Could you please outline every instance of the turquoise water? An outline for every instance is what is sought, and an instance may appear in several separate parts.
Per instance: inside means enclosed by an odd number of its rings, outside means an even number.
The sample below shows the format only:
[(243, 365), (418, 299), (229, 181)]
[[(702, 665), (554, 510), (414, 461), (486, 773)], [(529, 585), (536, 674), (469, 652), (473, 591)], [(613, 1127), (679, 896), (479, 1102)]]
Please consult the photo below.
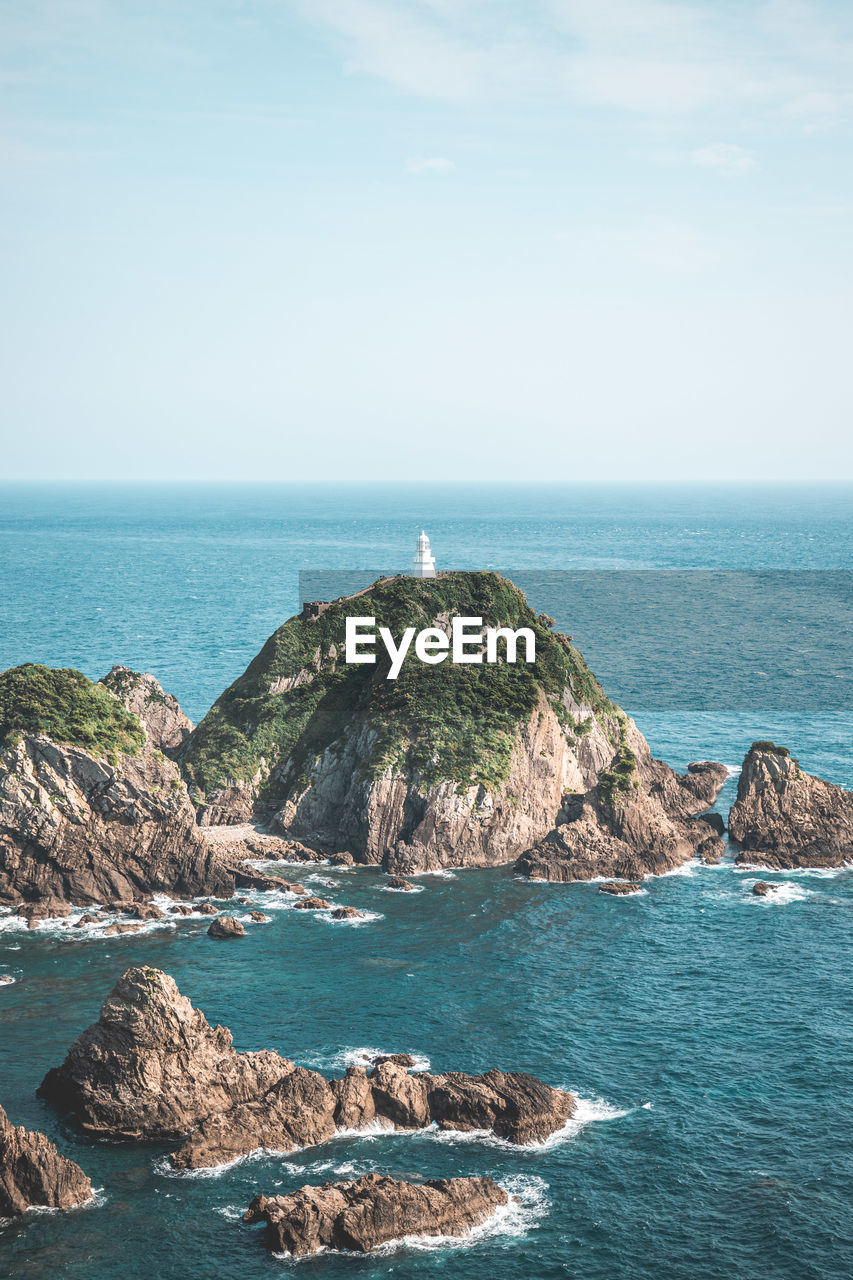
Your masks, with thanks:
[[(68, 1214), (36, 1214), (0, 1231), (0, 1275), (84, 1278), (277, 1274), (488, 1277), (674, 1280), (840, 1280), (853, 1272), (853, 1154), (849, 1135), (853, 1010), (849, 979), (853, 872), (776, 874), (784, 889), (774, 900), (750, 895), (755, 876), (729, 864), (648, 880), (642, 895), (619, 902), (599, 894), (595, 885), (551, 886), (518, 882), (507, 869), (422, 877), (417, 895), (389, 893), (374, 870), (321, 870), (305, 879), (327, 897), (371, 912), (365, 924), (337, 923), (284, 909), (229, 948), (207, 940), (202, 919), (101, 942), (56, 928), (23, 933), (0, 924), (0, 969), (17, 980), (0, 991), (0, 1101), (15, 1121), (43, 1129), (82, 1164), (100, 1190), (96, 1205)], [(79, 667), (97, 677), (115, 661), (153, 671), (196, 719), (296, 605), (298, 570), (405, 565), (420, 525), (426, 525), (441, 565), (539, 570), (802, 571), (801, 588), (829, 601), (810, 631), (792, 605), (783, 643), (760, 650), (780, 668), (760, 675), (741, 637), (728, 654), (732, 679), (721, 681), (718, 658), (735, 623), (718, 600), (694, 630), (673, 623), (671, 585), (646, 584), (661, 620), (655, 636), (626, 603), (623, 618), (574, 589), (561, 602), (567, 624), (612, 693), (625, 697), (656, 752), (676, 765), (709, 755), (736, 767), (753, 736), (776, 736), (794, 749), (806, 767), (853, 786), (853, 745), (843, 571), (851, 565), (851, 490), (343, 490), (230, 489), (89, 491), (0, 489), (0, 668), (28, 659)], [(238, 1049), (269, 1047), (332, 1075), (362, 1048), (414, 1051), (438, 1069), (522, 1068), (579, 1093), (582, 1122), (545, 1150), (519, 1150), (488, 1141), (404, 1135), (345, 1138), (293, 1157), (250, 1160), (212, 1176), (167, 1177), (158, 1148), (87, 1144), (33, 1094), (42, 1076), (90, 1021), (118, 974), (133, 962), (162, 966), (210, 1019), (230, 1026)], [(404, 1248), (373, 1258), (324, 1257), (295, 1264), (267, 1257), (257, 1231), (238, 1223), (251, 1195), (376, 1169), (403, 1176), (489, 1173), (522, 1197), (512, 1217), (463, 1247)], [(694, 704), (677, 695), (691, 648)], [(794, 670), (797, 696), (779, 699), (779, 680)], [(736, 783), (732, 778), (718, 807), (726, 811)]]

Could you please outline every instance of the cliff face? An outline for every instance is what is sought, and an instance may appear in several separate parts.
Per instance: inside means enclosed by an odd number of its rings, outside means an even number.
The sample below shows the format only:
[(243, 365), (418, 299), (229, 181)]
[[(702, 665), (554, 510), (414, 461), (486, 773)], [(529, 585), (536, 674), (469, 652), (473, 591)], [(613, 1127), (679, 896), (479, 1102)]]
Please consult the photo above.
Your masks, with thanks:
[(690, 765), (687, 775), (679, 775), (662, 762), (652, 758), (644, 738), (630, 721), (625, 743), (636, 764), (629, 786), (624, 784), (624, 775), (612, 768), (604, 772), (590, 790), (567, 796), (552, 831), (521, 855), (515, 869), (530, 878), (561, 881), (586, 880), (603, 876), (635, 881), (649, 874), (660, 874), (672, 870), (698, 855), (709, 861), (717, 859), (724, 846), (714, 826), (697, 816), (713, 804), (727, 776), (725, 767), (709, 761)]
[(165, 693), (157, 680), (149, 674), (137, 673), (124, 666), (116, 665), (99, 683), (116, 697), (129, 712), (135, 716), (144, 728), (147, 746), (152, 750), (158, 750), (168, 755), (174, 754), (183, 744), (193, 729), (192, 721), (185, 715), (174, 695)]
[[(225, 692), (190, 737), (181, 754), (182, 765), (201, 802), (201, 821), (244, 821), (252, 808), (272, 816), (272, 830), (327, 852), (348, 851), (360, 862), (383, 863), (387, 869), (412, 870), (464, 864), (488, 865), (509, 861), (551, 828), (565, 792), (588, 789), (621, 748), (628, 721), (619, 708), (606, 697), (578, 651), (530, 609), (521, 593), (509, 582), (492, 573), (452, 573), (433, 580), (389, 579), (356, 596), (321, 608), (309, 606), (275, 633), (241, 678)], [(372, 616), (398, 639), (405, 627), (435, 627), (448, 634), (453, 616), (482, 617), (485, 627), (531, 628), (536, 638), (536, 664), (425, 665), (410, 653), (395, 681), (386, 679), (390, 660), (379, 645), (376, 665), (348, 665), (343, 660), (346, 615)]]
[(61, 1156), (54, 1145), (44, 1134), (12, 1125), (0, 1107), (0, 1219), (16, 1216), (33, 1207), (70, 1208), (84, 1203), (92, 1196), (90, 1180), (76, 1163)]
[[(201, 838), (180, 772), (156, 743), (175, 737), (158, 709), (152, 721), (153, 743), (147, 732), (148, 718), (142, 723), (107, 687), (92, 684), (77, 672), (59, 672), (29, 666), (0, 674), (0, 739), (5, 744), (0, 757), (0, 903), (71, 901), (82, 903), (125, 900), (164, 890), (186, 896), (230, 891), (233, 882)], [(134, 692), (155, 693), (165, 697), (152, 677), (138, 677)]]
[(786, 748), (767, 742), (756, 742), (745, 758), (739, 782), (737, 797), (729, 816), (730, 833), (740, 846), (738, 863), (756, 863), (782, 869), (800, 867), (838, 867), (853, 859), (853, 793), (804, 772)]

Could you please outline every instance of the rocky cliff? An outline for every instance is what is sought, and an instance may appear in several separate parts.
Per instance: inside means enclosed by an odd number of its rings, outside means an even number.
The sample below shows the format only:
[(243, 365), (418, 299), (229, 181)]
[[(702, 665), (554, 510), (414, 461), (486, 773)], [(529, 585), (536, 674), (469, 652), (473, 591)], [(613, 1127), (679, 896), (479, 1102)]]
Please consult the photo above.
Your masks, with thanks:
[(357, 1180), (313, 1186), (307, 1185), (288, 1195), (271, 1197), (257, 1195), (242, 1218), (247, 1223), (266, 1222), (266, 1245), (276, 1252), (303, 1257), (324, 1248), (363, 1253), (404, 1237), (431, 1236), (464, 1237), (508, 1203), (508, 1194), (489, 1177), (431, 1180), (415, 1184), (376, 1174), (368, 1174)]
[(786, 748), (763, 741), (754, 743), (745, 757), (738, 785), (737, 799), (729, 814), (729, 832), (739, 845), (738, 863), (755, 863), (781, 869), (801, 867), (838, 867), (853, 859), (853, 793), (802, 771), (798, 762)]
[(11, 1125), (4, 1110), (0, 1107), (0, 1219), (19, 1215), (32, 1207), (71, 1208), (86, 1202), (92, 1194), (90, 1181), (76, 1163), (61, 1156), (54, 1145), (44, 1134)]
[(38, 1092), (63, 1110), (74, 1113), (78, 1124), (88, 1133), (103, 1138), (131, 1140), (184, 1140), (170, 1159), (179, 1169), (216, 1167), (259, 1149), (289, 1151), (323, 1142), (339, 1131), (380, 1123), (390, 1129), (420, 1129), (432, 1124), (459, 1131), (488, 1130), (514, 1143), (541, 1142), (564, 1125), (576, 1108), (573, 1096), (522, 1073), (487, 1072), (483, 1075), (412, 1073), (399, 1060), (383, 1059), (370, 1072), (352, 1067), (343, 1078), (331, 1081), (270, 1051), (237, 1053), (227, 1028), (213, 1027), (179, 992), (172, 978), (157, 969), (128, 969), (105, 1001), (99, 1020), (77, 1038), (62, 1065), (49, 1071)]
[[(200, 805), (201, 822), (242, 822), (253, 813), (266, 815), (276, 832), (330, 854), (346, 850), (360, 863), (381, 863), (388, 872), (411, 872), (453, 865), (492, 865), (513, 860), (552, 831), (566, 795), (584, 795), (600, 784), (611, 800), (629, 793), (638, 778), (637, 757), (649, 757), (644, 740), (620, 708), (607, 697), (570, 639), (555, 632), (549, 619), (534, 614), (519, 590), (494, 573), (449, 573), (434, 580), (386, 579), (355, 597), (305, 609), (276, 632), (240, 678), (222, 696), (186, 742), (180, 760)], [(398, 639), (405, 627), (433, 627), (449, 635), (452, 617), (480, 617), (486, 627), (529, 628), (536, 637), (536, 662), (426, 665), (410, 654), (395, 681), (386, 679), (390, 661), (380, 648), (375, 666), (344, 663), (344, 628), (347, 615), (372, 616)], [(661, 790), (662, 804), (695, 811), (711, 802), (716, 792), (707, 787), (705, 805), (697, 803), (694, 779), (677, 783), (667, 767), (648, 764), (649, 785)]]
[[(85, 903), (133, 899), (160, 890), (187, 896), (205, 893), (230, 893), (234, 882), (197, 831), (194, 810), (177, 766), (165, 756), (163, 746), (183, 736), (182, 715), (150, 676), (135, 676), (124, 669), (120, 682), (114, 671), (104, 684), (94, 684), (79, 672), (28, 665), (0, 673), (0, 903), (69, 902)], [(138, 716), (120, 700), (124, 688), (131, 704), (140, 703)]]

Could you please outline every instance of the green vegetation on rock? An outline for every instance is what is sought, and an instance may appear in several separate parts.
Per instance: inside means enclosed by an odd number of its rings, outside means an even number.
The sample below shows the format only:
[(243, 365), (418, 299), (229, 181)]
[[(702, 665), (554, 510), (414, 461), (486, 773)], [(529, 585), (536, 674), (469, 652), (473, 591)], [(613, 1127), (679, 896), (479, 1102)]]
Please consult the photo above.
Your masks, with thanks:
[(136, 754), (145, 741), (144, 732), (137, 718), (102, 686), (89, 680), (79, 671), (72, 669), (53, 669), (40, 664), (25, 664), (0, 673), (0, 745), (4, 748), (14, 743), (25, 733), (46, 735), (58, 743), (80, 747), (93, 755)]
[[(613, 723), (615, 747), (618, 710), (607, 698), (582, 657), (566, 637), (550, 630), (551, 620), (535, 614), (514, 584), (492, 572), (457, 572), (424, 581), (403, 576), (379, 581), (366, 592), (336, 601), (313, 617), (310, 608), (290, 619), (272, 635), (243, 675), (220, 697), (186, 742), (181, 762), (189, 781), (203, 793), (235, 781), (249, 782), (287, 762), (285, 790), (289, 793), (305, 784), (318, 757), (339, 738), (362, 729), (376, 736), (369, 752), (371, 773), (377, 777), (386, 767), (431, 781), (450, 778), (462, 786), (479, 783), (490, 789), (506, 779), (517, 732), (529, 720), (542, 693), (549, 700), (566, 732), (582, 735), (590, 726), (576, 726), (562, 696), (569, 689), (576, 705)], [(396, 681), (386, 679), (390, 659), (378, 643), (376, 665), (347, 665), (344, 660), (345, 618), (353, 615), (372, 616), (398, 640), (406, 627), (422, 628), (445, 624), (455, 616), (482, 617), (484, 627), (531, 628), (536, 636), (536, 663), (454, 664), (448, 659), (437, 665), (423, 664), (410, 652)], [(270, 780), (265, 789), (280, 803), (281, 784)]]

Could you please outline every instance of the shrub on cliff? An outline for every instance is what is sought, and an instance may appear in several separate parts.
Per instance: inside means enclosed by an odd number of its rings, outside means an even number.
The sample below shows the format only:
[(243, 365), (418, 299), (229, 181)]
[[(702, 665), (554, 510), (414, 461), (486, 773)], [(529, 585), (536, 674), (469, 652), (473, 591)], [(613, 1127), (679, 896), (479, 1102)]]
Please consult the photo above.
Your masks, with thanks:
[(0, 673), (0, 747), (4, 748), (12, 744), (24, 733), (47, 735), (58, 743), (81, 747), (92, 755), (136, 754), (143, 745), (145, 736), (138, 719), (102, 686), (89, 680), (79, 671), (72, 669), (55, 669), (39, 664), (28, 663)]

